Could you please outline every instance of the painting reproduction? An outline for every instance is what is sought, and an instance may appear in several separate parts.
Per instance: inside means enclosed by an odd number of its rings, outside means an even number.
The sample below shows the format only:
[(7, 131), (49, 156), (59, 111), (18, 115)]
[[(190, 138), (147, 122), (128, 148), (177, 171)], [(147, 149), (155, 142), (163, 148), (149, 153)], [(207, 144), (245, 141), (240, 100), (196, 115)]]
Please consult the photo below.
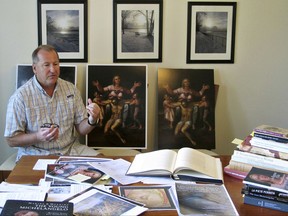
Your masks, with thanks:
[(86, 71), (87, 98), (91, 98), (94, 102), (98, 104), (101, 109), (100, 118), (98, 125), (93, 131), (86, 136), (86, 145), (95, 148), (122, 148), (145, 149), (147, 146), (146, 142), (147, 140), (146, 136), (147, 132), (146, 126), (147, 95), (147, 65), (124, 65), (112, 64), (108, 65), (88, 64)]
[(136, 1), (124, 0), (114, 0), (113, 5), (113, 37), (114, 49), (113, 58), (114, 62), (162, 62), (162, 4), (163, 4), (162, 0), (140, 0)]
[(183, 147), (190, 147), (196, 149), (215, 149), (215, 99), (214, 76), (214, 71), (211, 69), (170, 69), (160, 68), (158, 71), (158, 149), (167, 149), (165, 148), (179, 149)]
[(87, 0), (70, 0), (66, 1), (62, 0), (38, 0), (38, 41), (39, 45), (44, 44), (48, 44), (54, 46), (58, 53), (60, 58), (61, 62), (87, 62)]
[(188, 2), (188, 9), (187, 54), (187, 63), (234, 63), (235, 28), (236, 18), (236, 2)]

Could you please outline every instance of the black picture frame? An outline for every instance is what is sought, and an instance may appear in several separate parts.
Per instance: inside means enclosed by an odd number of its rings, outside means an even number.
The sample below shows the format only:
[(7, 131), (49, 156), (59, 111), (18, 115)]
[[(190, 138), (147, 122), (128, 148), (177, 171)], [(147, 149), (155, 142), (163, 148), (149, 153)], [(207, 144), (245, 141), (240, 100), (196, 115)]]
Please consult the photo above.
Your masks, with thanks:
[(113, 62), (162, 62), (162, 40), (163, 0), (114, 0), (113, 3)]
[[(34, 73), (32, 68), (32, 64), (17, 64), (16, 69), (16, 89), (17, 89), (27, 82), (30, 79), (34, 76)], [(76, 86), (77, 84), (77, 66), (75, 65), (65, 65), (61, 64), (60, 67), (60, 73), (59, 77), (65, 80), (70, 82)]]
[(188, 2), (188, 11), (187, 34), (187, 56), (186, 63), (234, 63), (235, 36), (236, 12), (237, 2)]
[(55, 47), (59, 55), (61, 62), (88, 62), (88, 54), (87, 45), (88, 41), (87, 26), (87, 19), (88, 15), (87, 10), (87, 0), (38, 0), (38, 44), (49, 44)]
[[(111, 149), (115, 148), (130, 149), (147, 149), (147, 121), (148, 89), (147, 76), (148, 66), (144, 64), (86, 64), (86, 99), (91, 98), (94, 102), (98, 104), (101, 109), (100, 117), (98, 125), (86, 137), (86, 145), (93, 148)], [(137, 83), (142, 83), (135, 88), (131, 90)], [(116, 83), (116, 77), (118, 77), (119, 87)], [(99, 88), (94, 82), (98, 82), (101, 87)]]

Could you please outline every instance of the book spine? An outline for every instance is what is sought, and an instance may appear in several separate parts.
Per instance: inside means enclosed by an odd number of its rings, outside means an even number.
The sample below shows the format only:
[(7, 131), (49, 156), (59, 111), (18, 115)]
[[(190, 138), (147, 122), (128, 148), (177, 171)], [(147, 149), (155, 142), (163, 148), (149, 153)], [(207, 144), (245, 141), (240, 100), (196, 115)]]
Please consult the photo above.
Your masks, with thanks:
[(244, 191), (243, 194), (254, 197), (264, 198), (262, 199), (277, 201), (275, 202), (280, 202), (288, 204), (288, 199), (277, 197), (279, 196), (268, 195), (259, 193), (255, 193), (248, 191)]
[(234, 150), (234, 152), (233, 156), (238, 156), (249, 159), (257, 160), (261, 162), (268, 163), (272, 165), (281, 166), (287, 166), (288, 168), (288, 161), (279, 159), (278, 158), (268, 157), (261, 155), (255, 154), (248, 152), (246, 152), (238, 150)]
[(285, 149), (287, 149), (288, 151), (288, 145), (287, 143), (272, 141), (274, 140), (268, 140), (261, 138), (257, 137), (253, 137), (250, 141), (251, 145), (252, 143), (256, 143), (270, 145), (278, 147)]
[(244, 197), (244, 203), (256, 206), (267, 208), (281, 211), (286, 212), (288, 212), (288, 204), (286, 203), (279, 202), (277, 201), (264, 199), (259, 197), (255, 197), (246, 195)]
[(252, 168), (253, 166), (250, 164), (248, 164), (232, 160), (230, 160), (229, 165), (229, 167), (230, 169), (239, 170), (239, 171), (248, 173)]
[(280, 152), (275, 150), (263, 148), (261, 147), (248, 145), (244, 143), (242, 143), (242, 144), (238, 146), (238, 149), (242, 151), (251, 153), (255, 154), (264, 155), (262, 156), (272, 157), (284, 160), (288, 160), (288, 153)]
[(274, 190), (266, 189), (268, 188), (259, 187), (255, 187), (245, 184), (242, 190), (243, 194), (253, 193), (254, 194), (260, 194), (266, 196), (273, 196), (282, 199), (287, 200), (288, 203), (288, 193), (285, 193)]
[(224, 173), (226, 173), (228, 175), (238, 179), (242, 180), (247, 176), (247, 172), (242, 172), (238, 170), (231, 169), (227, 166), (225, 167), (224, 168)]
[(254, 137), (256, 137), (261, 138), (266, 140), (270, 140), (282, 143), (288, 143), (288, 139), (279, 137), (271, 136), (265, 134), (257, 133), (259, 132), (254, 132)]
[(284, 153), (288, 154), (288, 149), (284, 148), (283, 148), (280, 146), (276, 146), (264, 143), (254, 142), (252, 143), (251, 141), (251, 145), (254, 146), (261, 148), (263, 148), (275, 151)]
[(262, 126), (256, 127), (254, 130), (254, 132), (256, 132), (268, 135), (273, 136), (284, 138), (287, 137), (288, 131), (287, 129), (277, 127), (273, 127), (274, 129), (272, 130), (270, 126), (266, 125), (265, 127), (264, 125)]
[(239, 162), (249, 164), (256, 167), (263, 168), (280, 171), (283, 172), (288, 172), (288, 168), (286, 164), (286, 166), (274, 164), (261, 159), (255, 158), (245, 157), (237, 155), (232, 155), (231, 160)]

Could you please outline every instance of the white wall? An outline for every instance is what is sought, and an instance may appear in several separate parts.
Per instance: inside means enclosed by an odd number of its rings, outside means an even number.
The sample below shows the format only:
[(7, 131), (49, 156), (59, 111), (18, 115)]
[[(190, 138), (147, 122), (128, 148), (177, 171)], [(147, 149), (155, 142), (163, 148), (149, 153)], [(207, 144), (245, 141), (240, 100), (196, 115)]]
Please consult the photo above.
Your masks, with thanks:
[[(287, 83), (288, 75), (288, 25), (287, 0), (238, 0), (237, 12), (235, 56), (235, 64), (186, 64), (187, 7), (187, 0), (163, 0), (164, 4), (163, 31), (163, 63), (148, 63), (149, 67), (148, 78), (149, 83), (148, 134), (148, 143), (150, 151), (156, 144), (156, 98), (154, 93), (157, 89), (157, 71), (158, 67), (175, 68), (210, 68), (215, 70), (215, 83), (220, 85), (216, 108), (216, 152), (220, 154), (231, 154), (235, 147), (230, 143), (235, 137), (243, 139), (248, 135), (255, 126), (263, 123), (288, 128), (288, 117), (287, 113), (288, 101), (288, 87)], [(6, 103), (15, 89), (15, 72), (17, 63), (31, 63), (31, 53), (38, 44), (37, 29), (37, 0), (0, 0), (0, 96), (1, 101), (0, 112), (0, 163), (6, 159), (13, 151), (7, 144), (3, 136), (5, 124)], [(112, 26), (112, 0), (88, 0), (89, 14), (89, 63), (113, 63)], [(85, 64), (78, 64), (78, 87), (85, 98)]]

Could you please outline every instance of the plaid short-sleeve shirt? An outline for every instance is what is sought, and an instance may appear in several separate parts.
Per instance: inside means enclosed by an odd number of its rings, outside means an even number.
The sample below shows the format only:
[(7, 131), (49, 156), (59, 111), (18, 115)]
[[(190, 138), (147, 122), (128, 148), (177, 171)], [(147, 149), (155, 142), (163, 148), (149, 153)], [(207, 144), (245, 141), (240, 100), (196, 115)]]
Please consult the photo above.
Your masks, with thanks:
[(47, 94), (38, 82), (35, 76), (28, 81), (28, 82), (18, 89), (16, 91), (9, 100), (7, 109), (6, 120), (6, 126), (4, 134), (5, 137), (11, 137), (20, 132), (31, 133), (37, 132), (44, 123), (54, 123), (59, 125), (59, 137), (56, 141), (37, 143), (28, 147), (18, 147), (18, 159), (23, 155), (37, 155), (60, 154), (66, 154), (71, 150), (71, 146), (75, 143), (79, 143), (78, 139), (74, 135), (74, 125), (78, 124), (83, 120), (87, 118), (87, 112), (79, 91), (73, 84), (59, 78), (54, 92), (52, 98)]

